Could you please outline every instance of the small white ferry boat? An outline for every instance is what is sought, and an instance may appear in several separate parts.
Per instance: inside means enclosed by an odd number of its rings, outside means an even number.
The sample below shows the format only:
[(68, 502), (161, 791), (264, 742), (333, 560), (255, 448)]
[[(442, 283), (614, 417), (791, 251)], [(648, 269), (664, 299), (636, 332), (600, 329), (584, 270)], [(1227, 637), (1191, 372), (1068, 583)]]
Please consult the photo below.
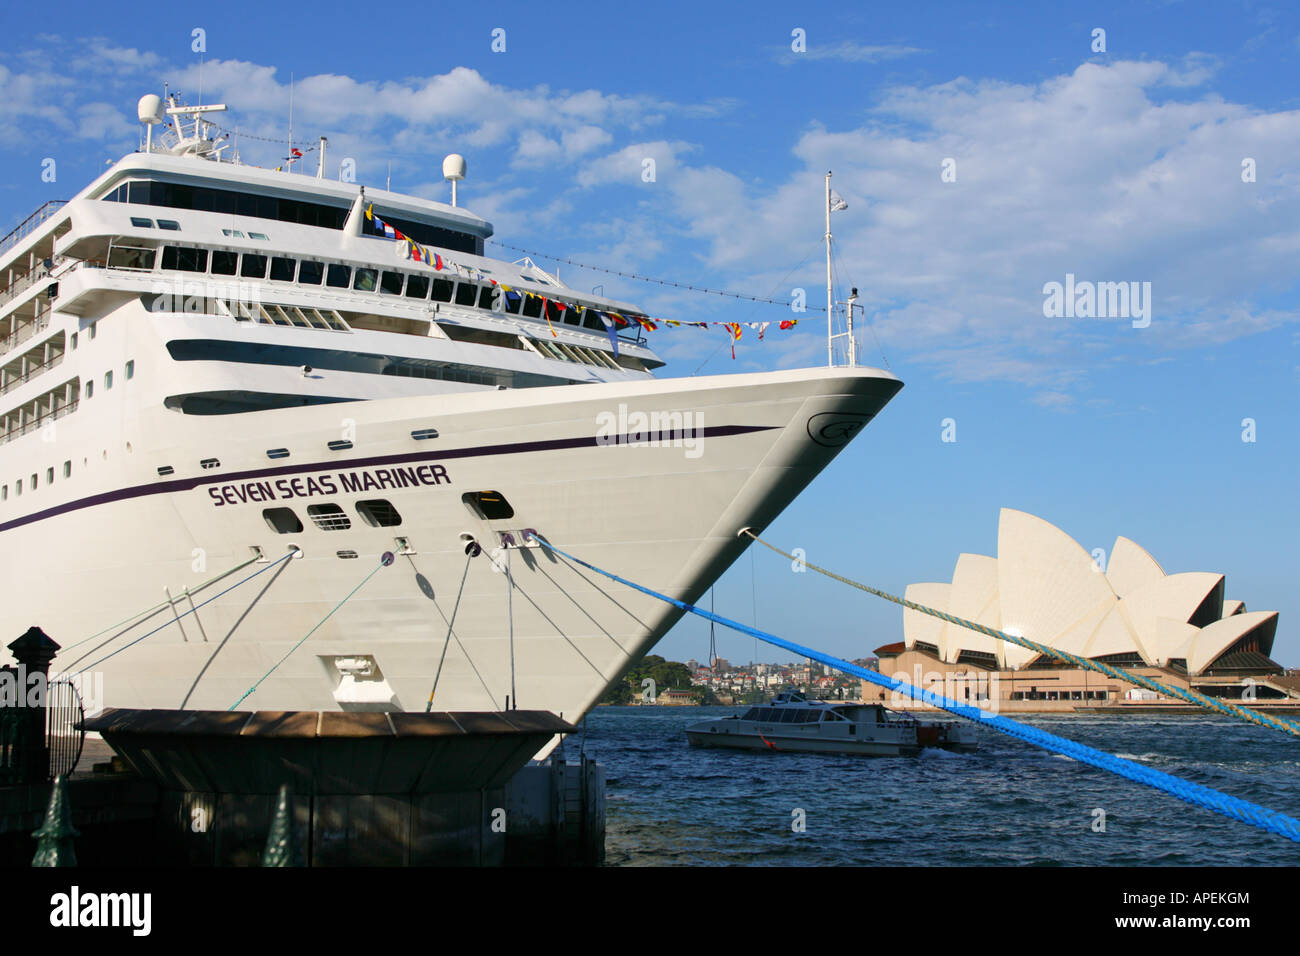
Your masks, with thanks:
[(879, 704), (809, 700), (798, 692), (788, 691), (780, 694), (769, 704), (750, 708), (743, 715), (697, 722), (685, 730), (692, 746), (800, 752), (818, 752), (875, 756), (915, 756), (924, 746), (968, 752), (978, 749), (973, 728), (952, 722), (925, 723), (912, 716), (891, 711)]

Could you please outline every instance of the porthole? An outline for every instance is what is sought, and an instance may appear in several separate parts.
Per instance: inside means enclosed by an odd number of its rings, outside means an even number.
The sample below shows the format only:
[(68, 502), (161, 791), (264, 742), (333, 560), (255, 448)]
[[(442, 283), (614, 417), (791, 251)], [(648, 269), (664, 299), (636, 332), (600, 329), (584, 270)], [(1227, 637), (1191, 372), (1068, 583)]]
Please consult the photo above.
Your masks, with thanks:
[(327, 443), (327, 447), (332, 451), (337, 451), (350, 449), (353, 447), (353, 443), (348, 440), (332, 440)]
[(348, 530), (351, 526), (350, 518), (339, 505), (331, 503), (308, 505), (308, 513), (318, 529), (327, 531)]
[(347, 549), (345, 550), (340, 550), (336, 552), (336, 556), (341, 559), (354, 559), (358, 558), (358, 554), (355, 550)]
[(437, 438), (439, 435), (438, 430), (434, 428), (414, 429), (410, 434), (413, 439), (418, 440), (425, 440)]
[(391, 527), (400, 525), (402, 521), (401, 515), (389, 501), (380, 499), (373, 500), (357, 501), (356, 506), (359, 515), (370, 527)]
[(174, 468), (168, 464), (157, 468), (157, 472), (159, 476), (168, 476), (174, 474)]
[(280, 534), (300, 533), (303, 529), (303, 525), (293, 510), (285, 507), (263, 509), (262, 515), (268, 526), (274, 531)]
[(288, 449), (284, 448), (278, 448), (276, 449), (270, 449), (266, 452), (268, 459), (280, 459), (289, 457), (290, 453)]
[(471, 510), (479, 517), (486, 520), (500, 520), (512, 518), (515, 513), (513, 508), (498, 491), (481, 491), (462, 494), (462, 499)]
[(220, 467), (220, 461), (216, 458), (208, 458), (200, 461), (200, 467), (206, 470), (215, 469)]

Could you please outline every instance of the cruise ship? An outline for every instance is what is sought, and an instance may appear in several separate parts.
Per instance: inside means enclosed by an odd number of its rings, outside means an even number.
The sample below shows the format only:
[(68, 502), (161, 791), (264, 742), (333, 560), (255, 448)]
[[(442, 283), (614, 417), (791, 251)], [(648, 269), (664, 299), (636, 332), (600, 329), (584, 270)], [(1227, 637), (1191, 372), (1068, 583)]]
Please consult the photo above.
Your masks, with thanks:
[[(663, 379), (636, 305), (571, 288), (527, 259), (508, 262), (484, 255), (492, 224), (457, 205), (325, 178), (323, 156), (317, 174), (244, 165), (209, 116), (223, 106), (192, 106), (150, 95), (139, 102), (145, 141), (69, 201), (46, 203), (0, 243), (0, 645), (38, 625), (61, 646), (53, 669), (78, 676), (89, 711), (104, 706), (175, 709), (456, 711), (547, 710), (574, 721), (673, 625), (682, 612), (579, 571), (540, 548), (534, 535), (647, 586), (693, 603), (745, 549), (737, 530), (768, 525), (902, 387), (890, 372), (857, 366)], [(464, 170), (449, 156), (452, 186)]]

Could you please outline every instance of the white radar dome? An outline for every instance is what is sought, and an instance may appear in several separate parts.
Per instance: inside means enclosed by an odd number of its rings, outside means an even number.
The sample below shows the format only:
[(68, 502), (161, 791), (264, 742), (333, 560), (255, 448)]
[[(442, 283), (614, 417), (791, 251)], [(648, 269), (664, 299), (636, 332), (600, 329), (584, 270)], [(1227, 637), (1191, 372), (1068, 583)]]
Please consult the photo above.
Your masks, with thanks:
[(138, 102), (138, 119), (140, 123), (148, 125), (156, 125), (162, 123), (164, 119), (162, 99), (157, 94), (149, 94), (140, 98)]
[(459, 154), (450, 154), (443, 161), (442, 167), (445, 180), (455, 181), (465, 179), (466, 175), (466, 161), (464, 157)]

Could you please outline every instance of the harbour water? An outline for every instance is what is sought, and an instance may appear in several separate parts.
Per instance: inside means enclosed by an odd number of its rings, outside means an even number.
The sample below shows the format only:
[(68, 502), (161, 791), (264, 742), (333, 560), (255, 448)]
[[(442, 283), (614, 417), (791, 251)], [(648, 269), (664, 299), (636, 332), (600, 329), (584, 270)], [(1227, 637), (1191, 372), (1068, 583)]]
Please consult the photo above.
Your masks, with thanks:
[[(733, 715), (735, 708), (657, 707), (601, 707), (587, 717), (584, 741), (573, 737), (565, 744), (571, 756), (581, 747), (607, 767), (607, 864), (611, 865), (761, 865), (1246, 866), (1294, 864), (1294, 846), (1289, 841), (1104, 772), (979, 728), (981, 750), (968, 756), (929, 750), (917, 758), (866, 758), (690, 748), (683, 727), (703, 717)], [(1048, 716), (1017, 718), (1046, 730), (1291, 815), (1300, 814), (1300, 740), (1219, 716)]]

